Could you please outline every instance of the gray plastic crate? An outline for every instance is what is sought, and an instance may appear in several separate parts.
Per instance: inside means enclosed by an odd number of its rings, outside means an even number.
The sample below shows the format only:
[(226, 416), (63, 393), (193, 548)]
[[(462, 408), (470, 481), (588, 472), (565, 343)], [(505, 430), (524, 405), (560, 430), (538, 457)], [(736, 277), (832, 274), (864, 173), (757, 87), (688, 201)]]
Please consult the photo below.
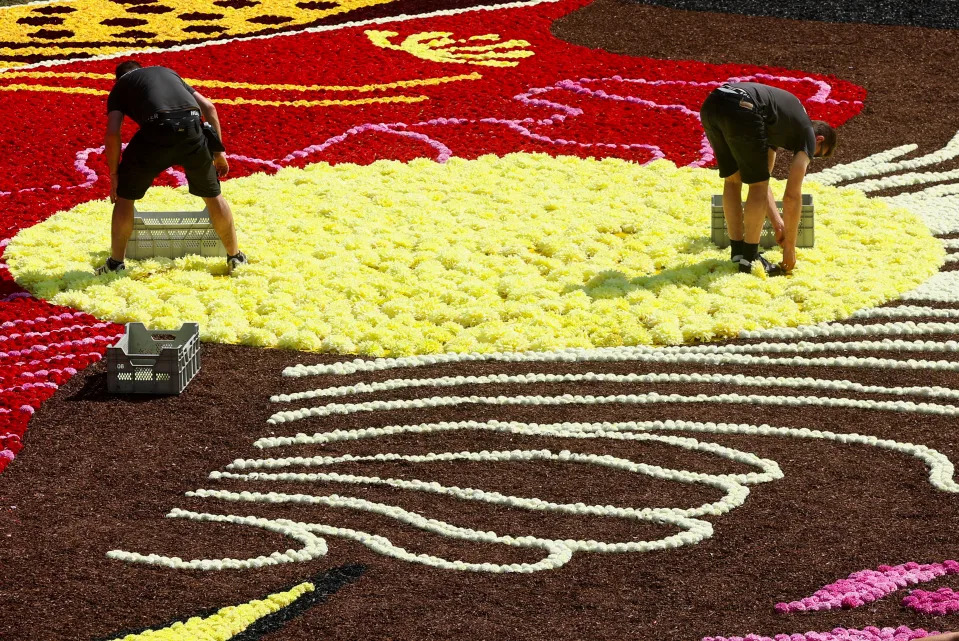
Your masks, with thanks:
[(208, 209), (204, 209), (198, 212), (144, 212), (134, 211), (134, 223), (133, 230), (126, 249), (126, 257), (132, 259), (142, 259), (158, 257), (177, 258), (190, 254), (215, 257), (225, 257), (227, 253), (224, 246), (212, 226)]
[[(814, 246), (814, 210), (812, 194), (802, 194), (802, 208), (796, 246), (803, 248), (810, 248)], [(730, 245), (727, 231), (721, 195), (713, 195), (712, 200), (712, 223), (711, 234), (712, 242), (722, 249)], [(764, 224), (760, 240), (760, 247), (769, 248), (777, 246), (773, 230), (767, 218)], [(777, 207), (782, 210), (782, 202), (777, 200)]]
[(200, 369), (199, 325), (193, 321), (181, 325), (178, 330), (149, 330), (141, 323), (127, 323), (124, 336), (114, 345), (107, 348), (108, 391), (112, 393), (180, 394)]

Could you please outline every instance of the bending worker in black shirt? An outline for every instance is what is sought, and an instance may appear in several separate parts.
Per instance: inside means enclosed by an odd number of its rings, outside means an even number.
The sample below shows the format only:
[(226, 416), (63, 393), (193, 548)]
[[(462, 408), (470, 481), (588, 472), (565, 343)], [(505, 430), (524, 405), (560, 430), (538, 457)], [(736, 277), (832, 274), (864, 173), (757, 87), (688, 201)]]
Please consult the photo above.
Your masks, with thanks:
[[(731, 259), (738, 263), (740, 272), (750, 272), (754, 261), (758, 260), (769, 276), (787, 274), (796, 265), (796, 243), (801, 213), (802, 183), (812, 157), (828, 157), (833, 153), (836, 143), (836, 132), (827, 122), (811, 121), (799, 99), (788, 91), (757, 83), (726, 83), (709, 94), (701, 109), (701, 121), (717, 160), (720, 176), (725, 179), (723, 198), (724, 213), (731, 245)], [(770, 173), (775, 163), (777, 148), (793, 152), (789, 167), (781, 218), (769, 184)], [(783, 252), (782, 265), (773, 265), (759, 254), (758, 247), (765, 216), (770, 219)], [(749, 185), (744, 211), (742, 204), (742, 186)]]
[[(226, 248), (230, 270), (247, 261), (246, 256), (239, 250), (231, 209), (221, 192), (219, 178), (227, 175), (229, 166), (223, 150), (211, 153), (200, 118), (200, 113), (220, 137), (220, 125), (214, 105), (188, 85), (173, 70), (160, 66), (143, 67), (135, 61), (127, 61), (116, 67), (116, 82), (108, 97), (105, 154), (110, 173), (111, 189), (110, 198), (113, 203), (111, 257), (96, 271), (97, 275), (125, 269), (124, 258), (126, 247), (133, 228), (134, 202), (142, 197), (159, 174), (175, 164), (184, 167), (190, 193), (203, 199), (210, 213), (211, 223)], [(121, 127), (125, 115), (137, 122), (139, 128), (121, 155)]]

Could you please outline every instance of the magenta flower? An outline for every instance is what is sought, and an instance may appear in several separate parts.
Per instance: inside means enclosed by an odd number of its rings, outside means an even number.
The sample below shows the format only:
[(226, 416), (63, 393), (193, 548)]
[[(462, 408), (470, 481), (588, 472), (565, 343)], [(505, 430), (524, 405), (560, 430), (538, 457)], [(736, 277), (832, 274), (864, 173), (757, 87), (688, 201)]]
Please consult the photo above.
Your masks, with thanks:
[[(884, 597), (900, 589), (948, 575), (959, 574), (959, 561), (947, 560), (942, 563), (920, 564), (912, 562), (894, 566), (883, 565), (876, 569), (861, 570), (822, 588), (811, 596), (787, 603), (779, 603), (775, 606), (777, 611), (785, 613), (828, 610), (843, 608), (856, 608)], [(942, 614), (959, 611), (959, 595), (947, 588), (934, 593), (918, 590), (911, 591), (902, 602), (908, 607), (929, 614)]]

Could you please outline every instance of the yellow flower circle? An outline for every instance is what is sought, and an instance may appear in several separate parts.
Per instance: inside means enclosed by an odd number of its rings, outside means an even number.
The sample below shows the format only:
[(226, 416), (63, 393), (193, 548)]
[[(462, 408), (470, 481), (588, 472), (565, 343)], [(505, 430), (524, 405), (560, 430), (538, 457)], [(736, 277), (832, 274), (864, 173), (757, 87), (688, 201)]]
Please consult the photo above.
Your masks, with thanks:
[[(445, 163), (380, 161), (368, 166), (317, 164), (231, 180), (224, 188), (234, 210), (241, 246), (252, 261), (229, 276), (224, 259), (198, 257), (128, 261), (124, 276), (93, 277), (91, 267), (104, 261), (109, 244), (110, 206), (106, 201), (87, 202), (20, 233), (5, 252), (16, 281), (38, 296), (116, 322), (140, 321), (153, 328), (168, 329), (187, 321), (200, 322), (202, 339), (216, 342), (382, 356), (451, 352), (481, 352), (682, 343), (729, 338), (741, 331), (833, 320), (891, 299), (929, 278), (942, 263), (944, 251), (917, 216), (854, 192), (807, 182), (803, 191), (814, 194), (816, 210), (816, 248), (799, 250), (799, 266), (789, 278), (768, 278), (737, 273), (727, 254), (710, 243), (710, 196), (723, 188), (715, 171), (677, 167), (665, 160), (642, 165), (614, 159), (599, 160), (520, 153)], [(199, 201), (182, 190), (156, 187), (138, 207), (146, 212), (198, 209)]]

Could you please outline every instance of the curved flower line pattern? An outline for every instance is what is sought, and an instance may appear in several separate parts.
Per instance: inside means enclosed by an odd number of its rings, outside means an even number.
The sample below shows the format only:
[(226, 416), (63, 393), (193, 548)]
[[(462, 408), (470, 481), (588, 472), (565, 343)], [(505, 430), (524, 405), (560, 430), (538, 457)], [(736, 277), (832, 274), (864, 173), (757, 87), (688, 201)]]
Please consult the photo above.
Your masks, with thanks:
[[(649, 154), (648, 161), (667, 157), (661, 146), (642, 142), (619, 143), (579, 141), (536, 133), (533, 127), (557, 128), (568, 119), (583, 115), (583, 108), (570, 106), (556, 99), (548, 100), (541, 97), (552, 92), (560, 91), (583, 95), (600, 100), (628, 102), (657, 110), (678, 112), (698, 122), (699, 112), (681, 103), (663, 103), (627, 95), (615, 94), (588, 88), (590, 84), (614, 82), (624, 84), (659, 86), (670, 85), (716, 87), (726, 81), (703, 82), (679, 80), (660, 81), (613, 76), (602, 78), (563, 79), (548, 87), (533, 88), (515, 96), (515, 100), (530, 107), (554, 110), (553, 114), (540, 118), (435, 118), (410, 124), (400, 122), (386, 123), (367, 123), (353, 127), (342, 133), (274, 159), (259, 158), (237, 153), (227, 153), (228, 158), (274, 170), (321, 153), (353, 137), (371, 132), (414, 139), (424, 143), (435, 151), (435, 161), (444, 163), (454, 156), (453, 150), (436, 134), (424, 133), (424, 129), (471, 125), (480, 123), (504, 127), (531, 139), (559, 147), (573, 146), (585, 149), (597, 147), (622, 150), (646, 150)], [(66, 186), (55, 184), (45, 187), (28, 187), (10, 191), (0, 191), (0, 196), (46, 190), (89, 188), (101, 178), (90, 166), (90, 156), (103, 154), (104, 147), (85, 148), (75, 154), (74, 168), (85, 178), (82, 183)], [(836, 104), (863, 104), (857, 100), (834, 100), (827, 97), (832, 87), (824, 81), (806, 77), (800, 78), (782, 75), (754, 74), (730, 78), (729, 81), (765, 80), (786, 83), (812, 83), (820, 89), (806, 101)], [(714, 160), (706, 135), (700, 134), (700, 158), (688, 163), (692, 167), (705, 166)], [(169, 172), (180, 186), (186, 185), (185, 174), (172, 168)]]
[(838, 390), (876, 394), (926, 396), (936, 398), (959, 399), (959, 391), (940, 387), (887, 387), (876, 385), (864, 385), (846, 380), (819, 379), (810, 377), (775, 377), (701, 373), (684, 374), (668, 373), (627, 374), (589, 373), (585, 374), (529, 374), (477, 376), (450, 376), (420, 379), (391, 379), (387, 381), (339, 386), (271, 396), (271, 402), (288, 402), (318, 398), (327, 398), (424, 387), (447, 387), (482, 384), (523, 384), (583, 382), (609, 382), (635, 384), (669, 383), (718, 384), (733, 384), (738, 386), (808, 388), (827, 390)]
[[(699, 111), (681, 103), (667, 104), (626, 95), (611, 94), (601, 89), (589, 89), (588, 84), (612, 82), (656, 86), (681, 85), (715, 88), (726, 82), (742, 82), (771, 81), (775, 83), (800, 83), (807, 82), (818, 86), (818, 92), (805, 100), (809, 102), (837, 105), (861, 105), (863, 101), (853, 100), (836, 100), (829, 97), (833, 89), (827, 82), (808, 77), (799, 78), (780, 75), (758, 74), (731, 77), (725, 81), (714, 81), (704, 82), (673, 80), (651, 80), (639, 78), (624, 78), (618, 75), (607, 78), (597, 79), (562, 80), (551, 88), (532, 89), (526, 94), (522, 94), (516, 98), (533, 104), (547, 106), (563, 110), (567, 116), (577, 116), (582, 114), (582, 110), (567, 107), (561, 103), (531, 99), (530, 96), (543, 94), (554, 89), (560, 89), (602, 100), (621, 101), (669, 111), (676, 111), (699, 121)], [(708, 140), (704, 133), (701, 137), (700, 158), (692, 162), (688, 166), (697, 167), (706, 166), (715, 159)], [(572, 141), (554, 140), (542, 136), (541, 140), (562, 144), (570, 144)], [(657, 146), (653, 150), (654, 158), (663, 157), (662, 151)], [(552, 116), (552, 121), (562, 121), (561, 116)]]
[[(913, 172), (896, 175), (889, 174), (942, 164), (959, 157), (959, 132), (942, 149), (909, 159), (894, 160), (918, 149), (917, 145), (905, 145), (844, 165), (839, 165), (817, 173), (811, 174), (810, 178), (824, 184), (837, 186), (841, 184), (865, 192), (870, 192), (893, 188), (908, 187), (952, 180), (953, 182), (917, 190), (908, 190), (900, 194), (881, 199), (893, 206), (906, 208), (917, 213), (935, 235), (959, 232), (959, 174), (959, 170), (920, 172)], [(950, 289), (955, 293), (959, 293), (954, 284)]]
[[(496, 572), (531, 572), (562, 567), (576, 551), (617, 553), (650, 551), (696, 543), (712, 535), (712, 527), (702, 516), (720, 516), (745, 503), (749, 486), (783, 477), (777, 463), (740, 450), (685, 437), (647, 433), (658, 431), (680, 431), (819, 439), (887, 448), (917, 457), (930, 467), (930, 480), (940, 491), (959, 492), (952, 463), (939, 452), (923, 446), (865, 436), (802, 429), (670, 421), (615, 423), (570, 423), (546, 425), (493, 421), (405, 425), (324, 432), (308, 436), (263, 438), (255, 443), (260, 448), (309, 445), (409, 434), (427, 435), (460, 430), (481, 430), (503, 432), (521, 436), (653, 442), (707, 453), (758, 468), (759, 472), (717, 475), (663, 468), (607, 455), (584, 454), (569, 451), (527, 450), (434, 453), (425, 455), (382, 454), (359, 456), (240, 459), (227, 466), (227, 472), (212, 472), (209, 478), (264, 482), (378, 485), (449, 496), (462, 500), (587, 517), (602, 516), (669, 524), (679, 527), (682, 532), (658, 540), (612, 542), (557, 540), (484, 532), (443, 522), (397, 507), (336, 494), (325, 496), (268, 492), (235, 492), (205, 489), (189, 492), (188, 496), (235, 502), (325, 505), (378, 513), (436, 534), (464, 540), (543, 549), (549, 555), (533, 564), (470, 563), (427, 555), (414, 555), (381, 536), (315, 523), (305, 523), (191, 512), (176, 509), (167, 516), (197, 520), (247, 519), (244, 524), (264, 527), (299, 538), (309, 533), (350, 538), (390, 556), (443, 569)], [(722, 499), (693, 508), (643, 508), (555, 503), (532, 497), (517, 497), (475, 488), (447, 487), (436, 482), (331, 473), (275, 473), (270, 470), (294, 467), (314, 468), (345, 463), (391, 462), (428, 463), (444, 461), (511, 462), (548, 461), (599, 466), (685, 483), (700, 483), (717, 488), (726, 494)], [(308, 545), (294, 554), (278, 552), (244, 562), (233, 559), (184, 561), (175, 557), (112, 550), (110, 558), (174, 568), (217, 569), (252, 567), (304, 560), (321, 553), (319, 547)]]
[[(659, 146), (643, 142), (620, 143), (604, 142), (589, 142), (544, 135), (533, 130), (534, 126), (553, 128), (560, 126), (569, 118), (575, 118), (584, 114), (583, 108), (571, 106), (557, 100), (545, 100), (542, 96), (557, 90), (583, 95), (601, 100), (626, 102), (664, 111), (674, 111), (699, 121), (699, 112), (681, 103), (662, 103), (627, 95), (613, 94), (600, 90), (588, 89), (587, 84), (609, 82), (660, 85), (681, 85), (714, 87), (729, 81), (764, 80), (783, 82), (810, 82), (818, 86), (818, 92), (809, 101), (833, 104), (863, 104), (857, 100), (836, 100), (827, 98), (832, 89), (827, 82), (806, 77), (798, 78), (783, 75), (753, 74), (722, 81), (700, 82), (679, 80), (661, 81), (616, 76), (601, 78), (564, 79), (551, 86), (532, 88), (516, 96), (516, 100), (525, 105), (550, 109), (557, 112), (542, 118), (505, 119), (501, 118), (437, 118), (410, 124), (399, 122), (361, 125), (317, 145), (313, 145), (286, 156), (281, 163), (319, 153), (349, 137), (372, 131), (401, 135), (414, 136), (425, 142), (437, 151), (436, 162), (447, 162), (454, 152), (437, 135), (415, 134), (408, 130), (413, 129), (470, 125), (479, 123), (502, 126), (536, 141), (561, 146), (571, 146), (587, 149), (597, 147), (624, 150), (647, 150), (650, 154), (649, 160), (665, 158), (666, 154)], [(700, 138), (700, 158), (688, 164), (694, 167), (704, 166), (713, 160), (711, 148), (704, 134)]]
[(852, 573), (846, 578), (825, 586), (809, 597), (786, 603), (777, 603), (776, 608), (778, 612), (789, 613), (809, 611), (832, 610), (842, 608), (856, 608), (885, 597), (907, 586), (927, 582), (948, 575), (959, 575), (959, 563), (953, 560), (948, 560), (941, 563), (921, 564), (912, 562), (894, 566), (883, 565), (874, 570), (868, 569)]
[[(211, 480), (319, 484), (378, 485), (524, 509), (547, 510), (583, 516), (656, 517), (683, 528), (686, 533), (625, 548), (622, 542), (562, 541), (478, 531), (442, 522), (393, 506), (333, 494), (328, 496), (266, 492), (237, 492), (201, 489), (187, 495), (219, 501), (284, 504), (319, 504), (377, 513), (450, 538), (542, 548), (547, 556), (533, 564), (468, 563), (427, 555), (413, 555), (384, 537), (323, 524), (295, 525), (315, 534), (351, 538), (383, 554), (439, 568), (491, 572), (530, 572), (561, 566), (577, 551), (608, 552), (650, 551), (664, 546), (693, 544), (711, 534), (711, 526), (704, 516), (719, 516), (743, 504), (749, 485), (779, 479), (782, 474), (775, 462), (716, 444), (668, 434), (674, 432), (729, 434), (831, 441), (848, 445), (875, 447), (919, 458), (929, 469), (929, 482), (940, 491), (959, 493), (953, 463), (942, 453), (925, 446), (857, 434), (795, 428), (665, 420), (621, 423), (570, 423), (542, 425), (508, 421), (470, 421), (337, 429), (262, 438), (253, 443), (259, 449), (302, 447), (413, 434), (423, 437), (465, 430), (500, 432), (518, 436), (639, 441), (651, 440), (682, 448), (699, 450), (758, 467), (759, 472), (715, 477), (685, 470), (671, 470), (614, 457), (565, 451), (527, 450), (469, 452), (442, 452), (423, 455), (389, 454), (237, 459), (222, 472), (211, 472)], [(343, 463), (371, 465), (394, 461), (424, 464), (443, 461), (518, 462), (545, 460), (568, 464), (595, 464), (687, 483), (714, 483), (721, 479), (725, 498), (693, 509), (640, 508), (559, 504), (531, 497), (515, 497), (476, 488), (449, 487), (428, 480), (387, 478), (369, 475), (287, 471), (291, 468), (322, 468)], [(647, 395), (529, 397), (435, 397), (327, 405), (279, 412), (268, 422), (275, 425), (369, 411), (424, 410), (445, 404), (490, 403), (497, 405), (534, 405), (544, 403), (623, 403), (664, 400), (683, 401), (680, 395), (659, 395), (654, 392)], [(637, 360), (663, 349), (573, 350), (550, 353), (479, 355), (442, 354), (395, 359), (364, 360), (320, 366), (296, 366), (283, 371), (284, 376), (341, 375), (482, 360), (520, 362)], [(798, 387), (811, 386), (838, 392), (840, 396), (818, 399), (826, 405), (855, 403), (896, 411), (915, 411), (919, 406), (910, 402), (860, 401), (842, 398), (844, 393), (892, 395), (911, 394), (915, 390), (862, 385), (853, 381), (776, 379), (768, 380), (703, 373), (692, 375), (649, 374), (622, 378), (616, 382), (653, 384), (700, 383), (739, 386), (767, 384)], [(413, 388), (528, 382), (567, 382), (568, 375), (553, 376), (533, 373), (479, 377), (397, 378), (274, 396), (271, 401), (281, 403), (356, 394), (400, 391)], [(825, 325), (798, 331), (779, 330), (787, 341), (807, 334), (853, 337), (888, 332), (926, 331), (920, 324), (909, 322), (871, 325)], [(112, 558), (175, 567), (196, 567), (197, 562), (114, 550)], [(744, 345), (667, 347), (676, 353), (709, 351), (717, 355)], [(169, 517), (219, 521), (225, 516), (174, 509)], [(696, 402), (721, 403), (737, 399), (738, 395), (718, 393), (694, 397)], [(573, 376), (580, 382), (608, 382), (617, 375), (587, 374)], [(311, 553), (302, 549), (293, 556), (276, 552), (269, 563), (298, 560)], [(204, 560), (209, 569), (236, 567), (235, 560)], [(959, 390), (939, 388), (928, 393), (954, 399)], [(775, 401), (778, 397), (751, 395), (751, 402)], [(245, 567), (257, 567), (262, 559), (250, 559)], [(842, 351), (844, 343), (839, 340), (830, 350)], [(913, 308), (915, 316), (922, 316), (926, 308)]]
[(934, 615), (944, 615), (959, 612), (959, 593), (948, 587), (942, 587), (934, 592), (918, 589), (912, 591), (902, 600), (905, 606), (922, 613)]
[(802, 634), (782, 634), (771, 637), (753, 634), (742, 637), (705, 637), (701, 641), (911, 641), (938, 634), (939, 632), (920, 629), (914, 630), (906, 626), (880, 628), (871, 626), (863, 629), (853, 629), (837, 628), (829, 632), (810, 632)]
[[(56, 190), (67, 190), (87, 188), (91, 187), (100, 180), (100, 175), (89, 166), (90, 156), (95, 155), (102, 155), (104, 151), (104, 146), (82, 149), (76, 153), (74, 164), (75, 169), (83, 176), (84, 181), (75, 185), (64, 186), (59, 184), (54, 184), (47, 187), (31, 187), (21, 188), (15, 191), (0, 191), (0, 196), (9, 196), (15, 193), (28, 193), (42, 191), (47, 189)], [(187, 185), (186, 176), (181, 170), (171, 167), (165, 173), (171, 176), (176, 180), (178, 185)], [(277, 169), (280, 167), (272, 163), (239, 155), (231, 154), (231, 158), (251, 163), (263, 164)], [(121, 148), (125, 149), (128, 143), (123, 143)], [(10, 239), (5, 239), (8, 243)]]
[[(443, 569), (496, 572), (531, 572), (560, 567), (577, 551), (600, 552), (643, 552), (695, 543), (712, 535), (712, 526), (700, 517), (719, 516), (743, 504), (750, 485), (783, 477), (776, 463), (739, 450), (684, 437), (644, 433), (650, 431), (685, 431), (834, 440), (839, 442), (867, 444), (914, 455), (930, 466), (930, 481), (942, 491), (959, 492), (950, 460), (931, 448), (853, 434), (841, 434), (801, 429), (669, 421), (585, 424), (581, 423), (542, 425), (492, 421), (391, 426), (327, 432), (292, 438), (299, 445), (374, 438), (409, 433), (423, 435), (460, 430), (489, 430), (529, 436), (546, 436), (575, 439), (603, 439), (651, 441), (715, 455), (759, 468), (760, 473), (711, 475), (647, 465), (607, 455), (582, 454), (568, 451), (530, 450), (437, 453), (425, 455), (379, 454), (371, 456), (301, 457), (238, 460), (227, 466), (228, 472), (211, 472), (210, 479), (312, 483), (320, 482), (388, 486), (521, 509), (553, 512), (582, 516), (603, 516), (672, 524), (684, 531), (656, 541), (613, 542), (553, 540), (529, 536), (501, 535), (452, 525), (394, 506), (338, 495), (320, 496), (299, 494), (197, 490), (186, 495), (227, 501), (280, 504), (316, 504), (378, 513), (433, 533), (462, 540), (544, 549), (549, 555), (533, 564), (468, 563), (429, 555), (414, 555), (381, 536), (321, 524), (198, 513), (175, 509), (167, 516), (204, 521), (232, 522), (266, 528), (305, 541), (304, 549), (241, 561), (234, 559), (184, 561), (179, 558), (114, 550), (108, 554), (111, 558), (178, 569), (236, 569), (307, 560), (326, 552), (313, 535), (337, 536), (356, 540), (382, 554)], [(474, 488), (447, 487), (434, 482), (327, 473), (278, 473), (254, 471), (302, 466), (313, 467), (342, 463), (402, 461), (420, 463), (457, 460), (485, 462), (507, 461), (524, 462), (537, 460), (601, 466), (686, 483), (704, 483), (726, 492), (724, 499), (694, 508), (641, 508), (553, 503), (530, 497), (516, 497)], [(272, 437), (257, 441), (259, 447), (288, 446), (288, 439)]]
[(646, 394), (629, 394), (610, 396), (597, 396), (583, 395), (488, 397), (479, 396), (459, 397), (438, 397), (410, 400), (372, 401), (364, 403), (330, 404), (325, 406), (278, 412), (268, 420), (271, 425), (287, 423), (308, 418), (369, 412), (422, 408), (457, 407), (465, 405), (496, 405), (500, 406), (533, 405), (542, 406), (623, 403), (643, 405), (675, 403), (719, 403), (761, 405), (824, 407), (909, 412), (948, 416), (959, 416), (959, 407), (926, 403), (915, 403), (904, 401), (882, 401), (791, 395), (731, 394), (686, 396), (679, 394), (661, 394), (653, 392)]

